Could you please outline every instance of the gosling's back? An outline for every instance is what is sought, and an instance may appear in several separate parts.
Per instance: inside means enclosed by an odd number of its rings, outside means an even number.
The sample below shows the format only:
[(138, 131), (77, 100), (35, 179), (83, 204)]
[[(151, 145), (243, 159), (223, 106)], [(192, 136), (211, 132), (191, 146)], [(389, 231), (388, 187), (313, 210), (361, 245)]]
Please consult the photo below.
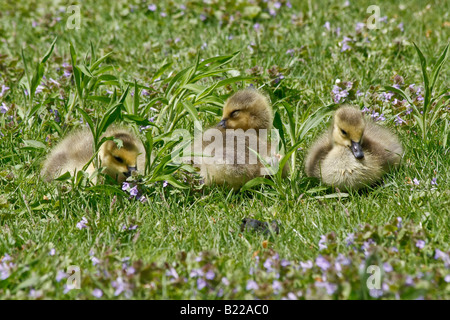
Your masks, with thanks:
[(93, 138), (91, 132), (85, 128), (84, 130), (77, 130), (71, 133), (52, 149), (44, 162), (41, 174), (47, 182), (68, 171), (73, 174), (76, 171), (81, 170), (84, 166), (93, 156)]

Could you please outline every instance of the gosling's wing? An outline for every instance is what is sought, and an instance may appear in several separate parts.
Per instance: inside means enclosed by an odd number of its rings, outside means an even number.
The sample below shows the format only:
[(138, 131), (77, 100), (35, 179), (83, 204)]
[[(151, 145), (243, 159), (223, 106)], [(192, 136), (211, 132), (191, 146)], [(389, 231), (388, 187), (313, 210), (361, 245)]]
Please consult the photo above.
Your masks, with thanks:
[(402, 145), (398, 137), (387, 128), (377, 124), (370, 120), (366, 122), (366, 128), (364, 133), (364, 137), (362, 145), (363, 149), (367, 150), (378, 158), (383, 162), (383, 167), (389, 166), (393, 166), (397, 165), (400, 161), (403, 151)]
[(66, 137), (52, 149), (44, 162), (41, 172), (41, 175), (47, 180), (51, 180), (55, 178), (64, 171), (68, 171), (72, 172), (76, 169), (79, 170), (89, 161), (93, 154), (93, 142), (92, 135), (89, 130), (79, 130), (70, 134)]
[(320, 173), (320, 164), (326, 156), (332, 149), (332, 144), (330, 138), (330, 133), (326, 132), (319, 137), (313, 144), (309, 150), (307, 156), (305, 160), (305, 170), (307, 175), (311, 177), (319, 177)]

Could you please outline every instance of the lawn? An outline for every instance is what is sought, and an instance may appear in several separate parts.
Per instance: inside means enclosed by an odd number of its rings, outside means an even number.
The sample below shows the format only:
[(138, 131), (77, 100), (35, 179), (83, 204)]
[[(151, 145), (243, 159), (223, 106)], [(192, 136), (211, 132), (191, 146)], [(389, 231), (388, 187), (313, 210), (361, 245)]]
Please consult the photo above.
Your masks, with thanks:
[[(0, 1), (0, 299), (450, 299), (450, 65), (444, 62), (440, 73), (433, 73), (450, 39), (450, 1), (302, 1), (219, 0), (191, 1), (81, 1), (73, 6), (69, 1)], [(274, 126), (279, 129), (285, 151), (291, 151), (289, 178), (249, 184), (237, 193), (223, 187), (205, 187), (192, 166), (175, 164), (169, 155), (181, 145), (169, 137), (179, 128), (194, 133), (194, 121), (201, 120), (205, 129), (220, 121), (223, 102), (236, 91), (249, 86), (259, 88), (270, 97), (275, 113)], [(400, 137), (405, 151), (401, 166), (377, 185), (358, 192), (342, 193), (305, 176), (303, 163), (308, 146), (326, 129), (332, 111), (341, 103), (352, 103)], [(91, 125), (97, 133), (117, 122), (135, 130), (150, 152), (145, 176), (131, 178), (129, 187), (109, 183), (94, 185), (82, 173), (47, 184), (40, 176), (40, 168), (49, 150), (73, 129)], [(240, 230), (244, 217), (267, 222), (278, 220), (280, 234)], [(372, 13), (366, 9), (376, 4), (380, 11), (377, 28), (371, 29)], [(427, 89), (436, 80), (431, 96)], [(423, 67), (429, 76), (424, 82)]]

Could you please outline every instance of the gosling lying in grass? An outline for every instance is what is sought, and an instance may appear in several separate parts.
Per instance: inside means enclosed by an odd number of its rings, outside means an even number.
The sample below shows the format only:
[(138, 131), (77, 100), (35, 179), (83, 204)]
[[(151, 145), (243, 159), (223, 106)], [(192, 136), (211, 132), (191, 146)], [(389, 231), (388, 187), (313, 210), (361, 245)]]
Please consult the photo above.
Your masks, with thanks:
[(325, 184), (336, 187), (342, 190), (356, 190), (371, 185), (380, 180), (383, 175), (399, 165), (403, 151), (402, 146), (397, 137), (387, 129), (374, 123), (371, 119), (365, 119), (359, 109), (347, 105), (340, 108), (335, 112), (333, 123), (329, 131), (321, 136), (312, 146), (307, 156), (305, 169), (308, 176), (320, 178)]
[[(145, 151), (143, 146), (139, 139), (132, 133), (125, 128), (112, 127), (105, 132), (102, 137), (109, 136), (122, 140), (123, 144), (120, 149), (114, 140), (109, 140), (101, 145), (98, 155), (100, 167), (104, 167), (103, 172), (107, 174), (120, 183), (126, 180), (133, 172), (138, 170), (143, 172), (145, 163)], [(46, 181), (51, 181), (66, 172), (70, 172), (72, 175), (83, 168), (93, 156), (93, 138), (91, 132), (87, 129), (76, 131), (70, 134), (52, 149), (45, 161), (41, 173)], [(91, 175), (95, 170), (93, 163), (88, 166), (86, 171)]]
[[(252, 179), (258, 177), (264, 176), (268, 173), (264, 164), (260, 159), (252, 150), (269, 155), (263, 159), (273, 165), (280, 160), (281, 156), (277, 154), (270, 154), (271, 150), (270, 142), (267, 141), (267, 137), (272, 126), (273, 118), (272, 109), (266, 96), (255, 89), (244, 89), (236, 93), (227, 100), (224, 107), (222, 121), (214, 128), (219, 130), (223, 142), (216, 151), (214, 155), (219, 154), (223, 155), (219, 160), (213, 163), (206, 163), (204, 156), (200, 169), (200, 173), (204, 180), (206, 185), (216, 184), (221, 185), (227, 185), (236, 190)], [(242, 139), (238, 138), (232, 146), (226, 144), (227, 140), (227, 129), (241, 130), (246, 135)], [(203, 149), (204, 155), (209, 144), (203, 141)], [(289, 168), (287, 164), (283, 169), (283, 173), (286, 174)], [(267, 135), (261, 134), (261, 129), (266, 129)], [(210, 129), (204, 132), (204, 137), (208, 136)], [(250, 161), (251, 157), (254, 157), (255, 161)], [(238, 147), (239, 142), (244, 148)], [(253, 145), (250, 141), (256, 142)]]

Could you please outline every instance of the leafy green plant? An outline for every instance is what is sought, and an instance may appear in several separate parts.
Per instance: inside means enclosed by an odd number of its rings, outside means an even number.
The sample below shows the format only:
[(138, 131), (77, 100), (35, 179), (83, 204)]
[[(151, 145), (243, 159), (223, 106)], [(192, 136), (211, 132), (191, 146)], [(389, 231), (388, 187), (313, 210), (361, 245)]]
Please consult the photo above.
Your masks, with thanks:
[(23, 108), (19, 108), (20, 116), (27, 121), (42, 107), (42, 103), (39, 103), (33, 106), (36, 90), (41, 82), (44, 74), (45, 69), (45, 65), (47, 61), (51, 55), (54, 49), (57, 39), (55, 38), (47, 52), (45, 54), (36, 65), (34, 73), (31, 75), (24, 55), (23, 48), (21, 52), (22, 60), (24, 65), (25, 75), (20, 81), (20, 85), (25, 89), (25, 98), (28, 103), (28, 107)]
[(327, 117), (333, 112), (335, 104), (322, 107), (311, 113), (310, 108), (301, 115), (297, 111), (294, 116), (294, 110), (290, 104), (284, 101), (280, 104), (282, 104), (288, 116), (289, 126), (286, 130), (281, 130), (284, 126), (276, 123), (277, 117), (274, 120), (275, 124), (274, 125), (278, 130), (282, 141), (286, 141), (285, 131), (287, 131), (291, 140), (291, 145), (288, 149), (285, 145), (286, 152), (280, 160), (278, 172), (272, 172), (272, 180), (265, 178), (259, 177), (247, 182), (242, 188), (242, 190), (247, 190), (257, 185), (264, 184), (270, 185), (276, 189), (279, 194), (286, 195), (290, 186), (285, 185), (283, 182), (283, 169), (287, 162), (291, 160), (290, 167), (290, 176), (293, 177), (297, 174), (296, 158), (295, 154), (297, 150), (303, 143), (309, 132), (320, 124)]
[(413, 102), (408, 94), (404, 91), (398, 88), (391, 86), (385, 86), (385, 89), (389, 90), (398, 94), (408, 102), (413, 109), (414, 113), (413, 115), (419, 125), (422, 135), (423, 140), (427, 141), (429, 128), (433, 127), (440, 114), (440, 110), (444, 107), (443, 98), (448, 97), (446, 88), (436, 95), (433, 95), (437, 80), (442, 68), (448, 57), (449, 47), (448, 43), (437, 60), (432, 70), (431, 74), (428, 74), (427, 67), (427, 60), (418, 46), (414, 43), (415, 48), (420, 59), (425, 91), (422, 110), (419, 109)]

